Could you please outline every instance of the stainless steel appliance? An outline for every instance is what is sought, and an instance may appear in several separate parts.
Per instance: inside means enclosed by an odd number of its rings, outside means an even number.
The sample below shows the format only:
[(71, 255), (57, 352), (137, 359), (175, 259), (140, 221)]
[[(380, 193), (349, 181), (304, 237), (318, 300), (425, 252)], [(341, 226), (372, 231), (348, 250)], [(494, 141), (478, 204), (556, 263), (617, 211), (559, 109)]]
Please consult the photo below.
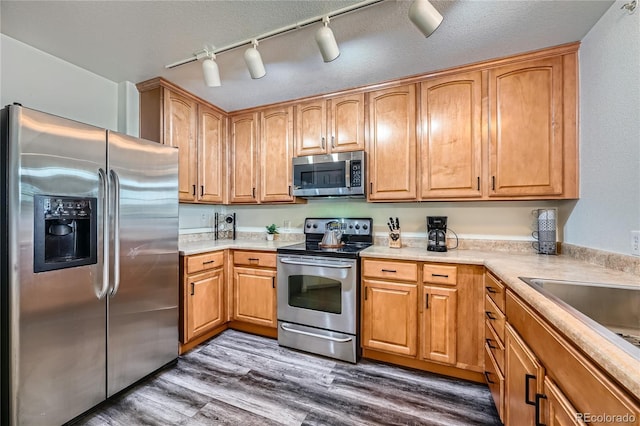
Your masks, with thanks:
[(536, 219), (536, 230), (531, 235), (538, 241), (533, 243), (533, 246), (539, 254), (544, 254), (553, 255), (557, 254), (556, 230), (557, 226), (557, 210), (552, 208), (553, 209), (534, 209), (532, 212)]
[(427, 249), (428, 251), (443, 252), (447, 251), (446, 233), (447, 231), (447, 217), (439, 216), (427, 216), (427, 230), (428, 242)]
[[(305, 239), (304, 243), (278, 248), (277, 277), (278, 341), (280, 345), (302, 350), (355, 363), (359, 355), (359, 287), (360, 277), (359, 252), (373, 244), (372, 220), (368, 218), (339, 219), (323, 218), (307, 218), (304, 225)], [(342, 244), (331, 247), (323, 247), (322, 241), (326, 231), (336, 231), (336, 222), (340, 227)]]
[(293, 196), (306, 198), (313, 197), (323, 197), (340, 196), (356, 198), (364, 198), (366, 181), (365, 174), (365, 159), (364, 150), (355, 152), (337, 153), (325, 155), (316, 155), (293, 158)]
[(1, 149), (0, 222), (1, 226), (0, 287), (0, 425), (55, 425), (67, 422), (178, 357), (178, 239), (177, 150), (172, 148), (13, 105), (1, 110)]

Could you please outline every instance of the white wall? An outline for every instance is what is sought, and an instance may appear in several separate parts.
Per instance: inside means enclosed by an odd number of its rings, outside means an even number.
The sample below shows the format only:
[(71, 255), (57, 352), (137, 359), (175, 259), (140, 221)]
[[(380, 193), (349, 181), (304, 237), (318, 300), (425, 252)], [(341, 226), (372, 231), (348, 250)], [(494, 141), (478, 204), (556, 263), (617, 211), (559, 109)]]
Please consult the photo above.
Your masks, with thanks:
[(565, 230), (565, 242), (577, 245), (621, 253), (630, 254), (630, 230), (640, 230), (640, 9), (630, 16), (620, 8), (627, 0), (615, 2), (584, 38), (580, 50), (580, 199), (569, 217)]
[(0, 86), (0, 105), (4, 106), (16, 102), (20, 103), (24, 106), (78, 121), (113, 130), (118, 130), (118, 84), (7, 36), (0, 33)]

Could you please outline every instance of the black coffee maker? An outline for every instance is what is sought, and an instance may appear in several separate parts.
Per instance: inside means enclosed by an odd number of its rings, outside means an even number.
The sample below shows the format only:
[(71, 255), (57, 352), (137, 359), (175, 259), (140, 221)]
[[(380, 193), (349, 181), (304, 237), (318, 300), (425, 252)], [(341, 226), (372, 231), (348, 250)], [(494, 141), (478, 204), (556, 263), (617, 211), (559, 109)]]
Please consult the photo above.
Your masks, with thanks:
[(427, 228), (428, 244), (427, 249), (428, 251), (443, 252), (447, 251), (446, 237), (447, 225), (447, 216), (427, 216)]

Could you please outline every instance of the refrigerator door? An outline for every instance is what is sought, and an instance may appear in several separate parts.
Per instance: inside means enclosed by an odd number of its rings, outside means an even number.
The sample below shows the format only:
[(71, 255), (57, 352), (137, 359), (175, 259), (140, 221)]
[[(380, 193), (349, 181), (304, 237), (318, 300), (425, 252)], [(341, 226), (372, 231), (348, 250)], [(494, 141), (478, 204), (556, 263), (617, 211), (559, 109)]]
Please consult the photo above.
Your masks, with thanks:
[[(103, 231), (99, 225), (104, 219), (104, 194), (98, 172), (106, 164), (106, 139), (104, 130), (17, 106), (10, 106), (7, 114), (8, 134), (3, 133), (2, 144), (9, 144), (3, 159), (3, 167), (7, 166), (8, 232), (8, 292), (2, 296), (7, 298), (10, 313), (9, 324), (1, 332), (9, 332), (9, 413), (3, 412), (1, 424), (22, 425), (52, 425), (65, 423), (104, 400), (106, 387), (106, 331), (106, 296), (100, 299), (103, 288)], [(42, 217), (34, 217), (34, 195), (55, 195), (61, 197), (92, 199), (96, 203), (97, 213), (95, 222), (97, 257), (92, 264), (34, 273), (34, 229)], [(72, 225), (46, 228), (49, 236), (76, 230)]]
[(107, 395), (111, 396), (178, 357), (178, 187), (178, 149), (108, 131), (109, 185), (113, 200), (111, 214), (111, 236), (110, 293), (108, 299), (108, 340)]

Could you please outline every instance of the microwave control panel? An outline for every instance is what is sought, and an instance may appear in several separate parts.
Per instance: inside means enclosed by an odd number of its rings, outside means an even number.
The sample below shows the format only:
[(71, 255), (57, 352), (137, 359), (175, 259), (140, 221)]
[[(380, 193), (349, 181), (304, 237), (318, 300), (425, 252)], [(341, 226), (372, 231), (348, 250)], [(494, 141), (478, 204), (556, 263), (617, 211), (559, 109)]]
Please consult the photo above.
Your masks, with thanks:
[(362, 161), (358, 160), (354, 160), (356, 161), (351, 161), (350, 185), (352, 187), (362, 187)]

